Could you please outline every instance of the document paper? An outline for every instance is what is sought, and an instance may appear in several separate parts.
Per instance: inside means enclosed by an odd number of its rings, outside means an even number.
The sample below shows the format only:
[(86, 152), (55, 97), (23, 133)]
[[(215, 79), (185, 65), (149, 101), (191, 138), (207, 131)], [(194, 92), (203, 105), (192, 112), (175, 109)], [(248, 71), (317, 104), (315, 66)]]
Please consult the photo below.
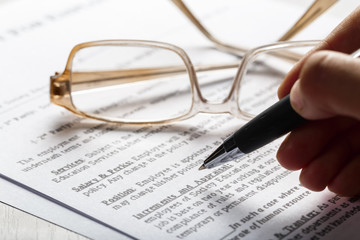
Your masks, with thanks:
[[(2, 162), (0, 170), (2, 177), (117, 232), (119, 238), (146, 239), (329, 239), (339, 238), (355, 239), (358, 232), (356, 226), (359, 221), (360, 201), (356, 198), (342, 198), (327, 191), (314, 193), (301, 186), (298, 181), (298, 172), (287, 171), (278, 164), (275, 155), (281, 139), (246, 156), (211, 170), (197, 171), (204, 159), (228, 136), (246, 122), (225, 114), (201, 114), (184, 122), (164, 125), (132, 127), (114, 125), (83, 119), (49, 103), (48, 80), (53, 71), (62, 69), (72, 46), (83, 41), (126, 38), (161, 40), (189, 47), (212, 46), (209, 42), (201, 36), (169, 1), (134, 1), (123, 4), (116, 0), (60, 1), (56, 2), (36, 1), (38, 8), (34, 13), (25, 13), (32, 3), (19, 0), (1, 10), (0, 19), (4, 24), (0, 27), (1, 71), (0, 121), (1, 149), (0, 158)], [(210, 96), (225, 95), (227, 81), (206, 92)], [(274, 0), (285, 11), (295, 10), (297, 6)], [(207, 11), (219, 17), (233, 9), (225, 7), (219, 11)], [(200, 51), (189, 55), (202, 62)], [(175, 20), (166, 25), (166, 18)], [(224, 53), (218, 53), (218, 58), (223, 58)], [(163, 9), (155, 14), (154, 9)], [(260, 100), (254, 95), (254, 102)]]

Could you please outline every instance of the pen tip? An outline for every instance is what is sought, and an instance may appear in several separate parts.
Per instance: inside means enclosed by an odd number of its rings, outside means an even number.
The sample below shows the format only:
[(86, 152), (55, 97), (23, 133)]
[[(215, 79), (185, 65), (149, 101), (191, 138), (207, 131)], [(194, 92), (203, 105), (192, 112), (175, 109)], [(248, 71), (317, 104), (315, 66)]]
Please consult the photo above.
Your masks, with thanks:
[(201, 165), (199, 169), (197, 170), (201, 170), (206, 169), (205, 165)]

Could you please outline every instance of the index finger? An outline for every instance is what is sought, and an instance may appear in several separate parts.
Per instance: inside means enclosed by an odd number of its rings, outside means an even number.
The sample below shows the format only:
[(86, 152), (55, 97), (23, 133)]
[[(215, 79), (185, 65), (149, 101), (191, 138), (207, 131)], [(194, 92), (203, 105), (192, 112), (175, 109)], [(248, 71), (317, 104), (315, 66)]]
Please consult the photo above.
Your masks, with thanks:
[(295, 81), (299, 78), (299, 74), (302, 67), (308, 56), (312, 54), (313, 52), (321, 50), (329, 50), (341, 52), (350, 54), (360, 48), (360, 5), (332, 31), (322, 42), (302, 58), (287, 75), (284, 79), (281, 85), (278, 90), (278, 94), (279, 98), (283, 98), (284, 96), (288, 95)]

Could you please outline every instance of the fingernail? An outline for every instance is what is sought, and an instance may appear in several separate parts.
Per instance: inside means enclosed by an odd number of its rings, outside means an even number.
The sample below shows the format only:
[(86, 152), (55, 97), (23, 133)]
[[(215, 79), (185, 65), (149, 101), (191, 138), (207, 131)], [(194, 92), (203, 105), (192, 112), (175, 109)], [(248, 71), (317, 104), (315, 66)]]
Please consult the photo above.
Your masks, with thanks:
[(299, 113), (302, 112), (302, 111), (304, 107), (304, 103), (301, 91), (300, 88), (299, 81), (300, 80), (296, 81), (291, 90), (290, 95), (290, 102), (294, 110)]

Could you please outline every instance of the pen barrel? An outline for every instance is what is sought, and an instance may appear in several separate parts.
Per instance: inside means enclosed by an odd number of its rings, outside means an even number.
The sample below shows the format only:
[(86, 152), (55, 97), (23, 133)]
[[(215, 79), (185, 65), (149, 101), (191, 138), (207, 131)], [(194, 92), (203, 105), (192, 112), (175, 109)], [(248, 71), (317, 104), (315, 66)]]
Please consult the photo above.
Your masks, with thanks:
[(233, 136), (236, 144), (240, 150), (244, 153), (249, 153), (267, 144), (280, 137), (306, 122), (307, 120), (302, 117), (293, 110), (290, 103), (290, 98), (288, 94), (287, 96), (282, 99), (258, 115), (253, 119), (237, 131)]

